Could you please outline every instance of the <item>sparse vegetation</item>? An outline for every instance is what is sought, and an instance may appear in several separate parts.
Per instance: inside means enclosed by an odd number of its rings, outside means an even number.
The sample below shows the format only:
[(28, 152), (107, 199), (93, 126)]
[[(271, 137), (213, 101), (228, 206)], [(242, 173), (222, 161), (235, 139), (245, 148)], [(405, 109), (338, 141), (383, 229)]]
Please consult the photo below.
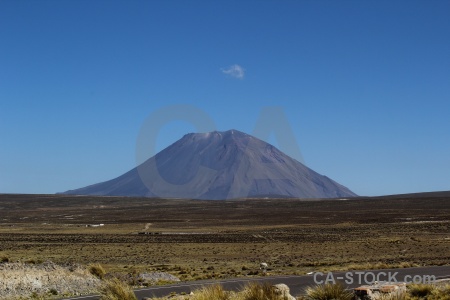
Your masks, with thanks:
[[(147, 282), (135, 274), (153, 272), (165, 272), (186, 280), (219, 279), (241, 277), (262, 276), (259, 263), (267, 262), (269, 266), (267, 272), (271, 275), (302, 275), (312, 271), (325, 271), (395, 268), (435, 265), (449, 265), (448, 254), (450, 207), (448, 199), (425, 198), (421, 199), (393, 199), (303, 202), (296, 200), (284, 199), (279, 201), (259, 199), (248, 201), (200, 201), (127, 198), (111, 198), (56, 196), (35, 199), (28, 195), (0, 195), (0, 209), (9, 213), (0, 225), (0, 262), (27, 262), (30, 268), (48, 260), (60, 265), (71, 263), (86, 265), (96, 262), (109, 272), (103, 276), (101, 270), (89, 271), (98, 278), (109, 279), (111, 274), (127, 283), (139, 286), (153, 285), (157, 282)], [(85, 227), (93, 223), (106, 223), (101, 227)], [(59, 289), (59, 296), (65, 293)]]
[(125, 283), (115, 278), (114, 279), (106, 280), (101, 288), (100, 293), (100, 300), (137, 300), (132, 288)]
[[(56, 263), (74, 262), (87, 265), (94, 261), (100, 264), (110, 272), (122, 273), (163, 271), (178, 276), (183, 280), (216, 279), (249, 276), (260, 276), (259, 263), (263, 261), (269, 263), (269, 275), (288, 274), (304, 274), (311, 271), (332, 271), (336, 270), (389, 268), (448, 264), (448, 237), (450, 209), (450, 202), (431, 199), (419, 199), (396, 201), (389, 200), (365, 201), (354, 200), (344, 201), (305, 202), (289, 200), (272, 201), (256, 200), (241, 202), (201, 202), (202, 210), (197, 209), (200, 202), (191, 201), (135, 199), (131, 198), (126, 200), (89, 197), (52, 197), (31, 202), (28, 197), (0, 195), (0, 208), (8, 212), (8, 220), (0, 224), (0, 243), (9, 261), (33, 261), (37, 263), (51, 259)], [(151, 229), (158, 234), (137, 234), (147, 225), (149, 219), (161, 221), (152, 222)], [(109, 225), (96, 228), (84, 227), (96, 218)], [(323, 212), (324, 207), (333, 211), (332, 215)], [(213, 221), (204, 215), (218, 216)], [(289, 215), (301, 215), (301, 218), (288, 218)], [(69, 225), (66, 216), (74, 216)], [(103, 207), (93, 211), (91, 207)], [(181, 230), (183, 234), (175, 234)]]
[(437, 284), (410, 284), (406, 292), (398, 294), (388, 294), (382, 295), (376, 300), (450, 300), (450, 284), (439, 285)]
[(408, 287), (405, 299), (408, 300), (450, 300), (450, 284), (412, 284), (408, 286)]
[(325, 284), (323, 285), (318, 285), (314, 287), (310, 287), (306, 289), (306, 293), (307, 299), (312, 300), (353, 300), (353, 293), (345, 289), (344, 285), (338, 284)]

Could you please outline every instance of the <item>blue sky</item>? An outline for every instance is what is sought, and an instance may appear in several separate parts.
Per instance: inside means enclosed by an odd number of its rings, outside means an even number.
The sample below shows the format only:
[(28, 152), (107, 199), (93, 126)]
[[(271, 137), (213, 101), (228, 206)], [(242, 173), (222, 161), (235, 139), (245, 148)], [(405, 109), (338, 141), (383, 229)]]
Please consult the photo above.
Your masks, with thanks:
[[(294, 133), (306, 165), (348, 187), (359, 195), (375, 195), (443, 190), (450, 190), (450, 1), (152, 1), (26, 1), (2, 0), (0, 8), (0, 193), (55, 193), (111, 179), (136, 166), (136, 141), (141, 127), (149, 115), (170, 105), (187, 105), (200, 109), (213, 120), (218, 130), (236, 129), (252, 134), (261, 109), (268, 106), (281, 106)], [(196, 128), (186, 121), (173, 121), (164, 126), (157, 137), (157, 150), (163, 148)], [(226, 72), (234, 65), (243, 69), (240, 73)]]

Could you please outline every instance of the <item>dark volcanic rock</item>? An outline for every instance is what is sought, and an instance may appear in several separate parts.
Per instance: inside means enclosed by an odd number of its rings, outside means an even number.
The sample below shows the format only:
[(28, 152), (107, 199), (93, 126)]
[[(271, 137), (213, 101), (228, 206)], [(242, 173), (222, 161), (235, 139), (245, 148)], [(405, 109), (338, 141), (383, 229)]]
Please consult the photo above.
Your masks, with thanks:
[(140, 196), (174, 198), (212, 199), (216, 200), (249, 197), (276, 197), (321, 198), (352, 197), (356, 195), (347, 188), (326, 177), (315, 172), (296, 160), (288, 156), (270, 144), (235, 129), (223, 132), (197, 133), (188, 134), (136, 168), (114, 179), (105, 182), (74, 190), (67, 191), (65, 194), (123, 196)]

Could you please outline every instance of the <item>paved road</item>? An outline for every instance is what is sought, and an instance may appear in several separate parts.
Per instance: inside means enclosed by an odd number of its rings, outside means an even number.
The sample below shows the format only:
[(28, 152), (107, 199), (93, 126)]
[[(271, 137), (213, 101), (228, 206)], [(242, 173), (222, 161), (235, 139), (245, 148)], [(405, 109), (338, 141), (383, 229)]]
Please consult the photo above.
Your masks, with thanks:
[[(287, 284), (290, 288), (291, 294), (295, 296), (303, 292), (305, 288), (316, 284), (315, 280), (334, 280), (342, 283), (350, 288), (369, 283), (374, 280), (385, 281), (396, 281), (400, 282), (417, 280), (421, 279), (430, 280), (426, 277), (434, 275), (436, 279), (445, 278), (450, 278), (450, 266), (442, 266), (438, 267), (426, 267), (398, 269), (369, 270), (365, 271), (341, 272), (326, 274), (317, 273), (313, 275), (295, 276), (271, 276), (256, 278), (239, 278), (226, 280), (185, 282), (171, 285), (159, 286), (136, 290), (135, 293), (138, 299), (146, 297), (160, 297), (168, 295), (172, 292), (180, 293), (184, 292), (188, 294), (192, 291), (197, 289), (203, 286), (220, 283), (226, 290), (238, 290), (248, 282), (268, 282), (273, 284), (280, 283)], [(69, 300), (98, 300), (99, 296), (94, 295), (66, 299)]]

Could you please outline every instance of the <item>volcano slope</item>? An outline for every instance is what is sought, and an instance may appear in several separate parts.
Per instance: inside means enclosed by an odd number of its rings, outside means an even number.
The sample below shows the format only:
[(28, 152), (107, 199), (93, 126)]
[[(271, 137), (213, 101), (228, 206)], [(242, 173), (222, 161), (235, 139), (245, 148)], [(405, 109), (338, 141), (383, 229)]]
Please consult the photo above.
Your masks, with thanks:
[(285, 154), (275, 147), (257, 138), (236, 130), (229, 130), (224, 132), (194, 133), (188, 134), (168, 147), (130, 171), (114, 179), (82, 188), (65, 192), (66, 194), (81, 195), (136, 196), (175, 198), (190, 198), (210, 200), (218, 200), (264, 196), (277, 197), (312, 198), (325, 198), (352, 197), (357, 196), (352, 191), (327, 177), (319, 174), (301, 163)]
[(259, 262), (269, 263), (269, 274), (303, 274), (310, 271), (336, 270), (447, 264), (450, 260), (450, 197), (427, 195), (416, 197), (408, 196), (342, 200), (302, 201), (291, 199), (252, 199), (232, 201), (172, 200), (141, 198), (47, 195), (0, 195), (0, 257), (6, 257), (9, 261), (36, 262), (49, 260), (58, 263), (102, 264), (108, 272), (131, 273), (141, 271), (164, 270), (185, 280), (250, 276), (258, 274)]

